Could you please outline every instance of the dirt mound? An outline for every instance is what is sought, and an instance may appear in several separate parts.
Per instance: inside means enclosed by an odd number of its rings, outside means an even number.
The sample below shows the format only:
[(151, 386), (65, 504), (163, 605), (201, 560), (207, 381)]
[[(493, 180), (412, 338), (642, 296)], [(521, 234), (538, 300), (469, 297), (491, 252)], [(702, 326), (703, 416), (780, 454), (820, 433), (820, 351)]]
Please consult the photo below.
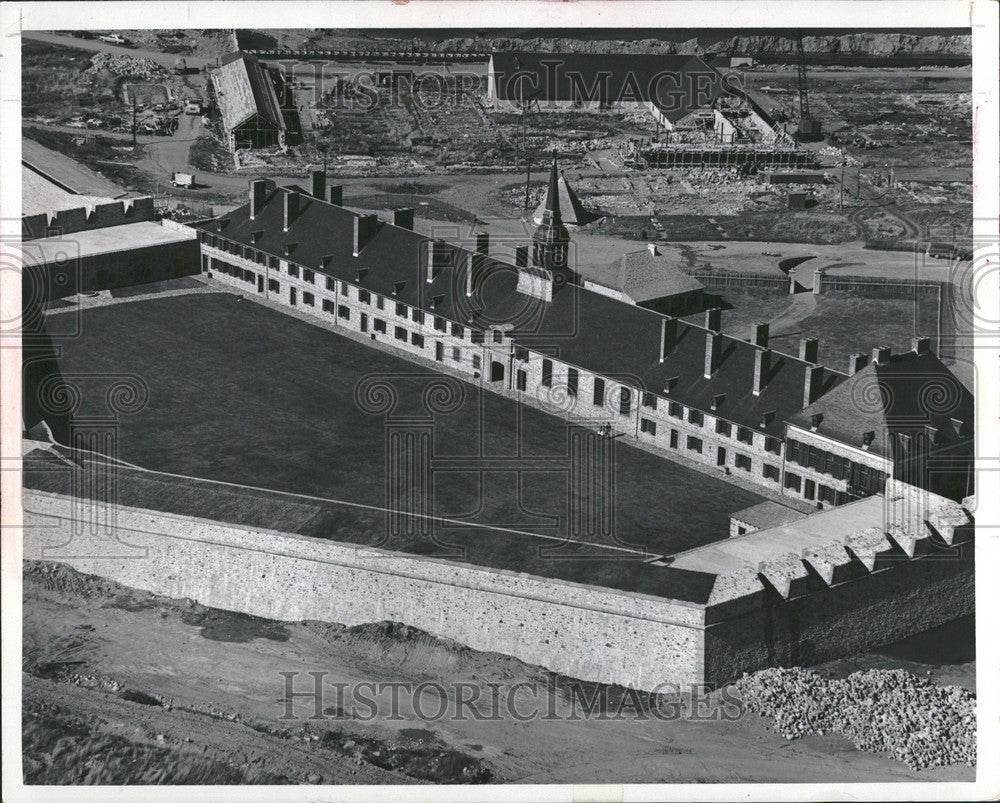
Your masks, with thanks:
[(533, 666), (507, 655), (477, 651), (450, 639), (441, 638), (414, 627), (391, 621), (348, 626), (309, 620), (304, 626), (331, 644), (346, 649), (369, 665), (394, 674), (437, 676), (443, 672), (466, 675), (472, 678), (509, 679), (538, 679), (547, 673), (541, 667)]
[(976, 758), (975, 694), (957, 686), (941, 686), (901, 670), (871, 670), (854, 673), (842, 680), (830, 680), (815, 672), (798, 668), (773, 668), (745, 676), (735, 684), (748, 710), (773, 719), (775, 731), (792, 740), (808, 734), (841, 733), (850, 739), (859, 750), (888, 753), (912, 769), (959, 764), (974, 765)]

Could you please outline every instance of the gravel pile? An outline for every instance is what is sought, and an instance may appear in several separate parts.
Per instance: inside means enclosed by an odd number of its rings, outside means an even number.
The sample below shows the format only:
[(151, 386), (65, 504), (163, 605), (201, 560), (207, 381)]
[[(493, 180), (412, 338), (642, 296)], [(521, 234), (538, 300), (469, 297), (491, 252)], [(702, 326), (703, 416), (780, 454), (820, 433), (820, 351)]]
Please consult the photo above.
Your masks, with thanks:
[(147, 57), (134, 57), (125, 55), (100, 52), (91, 57), (92, 69), (96, 71), (105, 69), (117, 75), (129, 77), (150, 78), (164, 74), (166, 70), (160, 65)]
[(774, 668), (746, 675), (735, 684), (748, 710), (773, 719), (774, 730), (789, 740), (810, 734), (840, 733), (850, 739), (858, 749), (870, 752), (886, 752), (912, 769), (958, 764), (974, 765), (976, 758), (976, 734), (975, 695), (961, 687), (939, 685), (901, 670), (872, 670), (855, 672), (845, 679), (827, 679), (812, 671), (796, 668)]

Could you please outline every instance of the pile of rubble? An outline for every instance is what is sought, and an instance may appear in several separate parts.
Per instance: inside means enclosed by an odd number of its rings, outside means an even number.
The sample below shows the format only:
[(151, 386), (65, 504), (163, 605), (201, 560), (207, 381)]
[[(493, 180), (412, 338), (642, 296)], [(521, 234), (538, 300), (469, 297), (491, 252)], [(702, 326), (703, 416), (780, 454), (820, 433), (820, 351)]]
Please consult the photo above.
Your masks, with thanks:
[(858, 749), (870, 752), (886, 752), (913, 769), (959, 764), (974, 765), (976, 760), (976, 732), (975, 695), (962, 687), (939, 685), (901, 670), (872, 670), (855, 672), (845, 679), (828, 679), (812, 671), (796, 668), (774, 668), (743, 676), (735, 685), (747, 710), (772, 718), (775, 731), (790, 740), (810, 734), (840, 733), (850, 739)]
[(138, 57), (102, 52), (94, 54), (91, 60), (91, 66), (94, 71), (106, 70), (117, 75), (136, 78), (149, 78), (162, 75), (168, 71), (151, 59), (144, 57)]

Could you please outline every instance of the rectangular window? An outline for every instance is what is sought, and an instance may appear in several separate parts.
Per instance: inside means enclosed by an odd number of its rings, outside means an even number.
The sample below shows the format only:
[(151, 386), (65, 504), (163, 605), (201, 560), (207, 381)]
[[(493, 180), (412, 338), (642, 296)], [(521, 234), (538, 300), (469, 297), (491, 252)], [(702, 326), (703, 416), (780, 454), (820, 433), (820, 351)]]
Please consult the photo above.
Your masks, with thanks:
[(404, 318), (408, 317), (408, 309), (405, 303), (397, 302), (395, 306), (396, 316)]
[(701, 427), (704, 423), (704, 417), (702, 412), (694, 409), (689, 409), (688, 418), (690, 424)]
[(640, 431), (655, 436), (656, 434), (656, 423), (646, 418), (640, 418)]
[(516, 386), (517, 390), (522, 392), (526, 390), (527, 382), (527, 375), (526, 371), (522, 369), (518, 369), (516, 375)]
[(574, 368), (569, 368), (567, 378), (567, 390), (570, 395), (575, 397), (578, 393), (579, 375), (578, 370)]
[(341, 283), (341, 294), (345, 296), (349, 296), (349, 289), (350, 287), (347, 282), (343, 281)]
[(493, 341), (495, 344), (499, 344), (503, 342), (503, 335), (501, 331), (495, 330), (493, 333)]
[(270, 279), (268, 285), (269, 292), (276, 293), (280, 292), (280, 285), (276, 280)]
[(523, 347), (515, 347), (515, 358), (520, 361), (525, 362), (529, 362), (529, 353), (527, 349)]
[(737, 440), (748, 445), (752, 445), (753, 441), (753, 434), (751, 430), (743, 426), (737, 428)]
[(323, 311), (331, 314), (335, 313), (335, 305), (333, 301), (329, 300), (323, 300), (322, 305)]
[(764, 478), (777, 483), (780, 479), (780, 472), (777, 466), (764, 463), (763, 468), (763, 474)]
[(339, 305), (337, 313), (338, 317), (346, 320), (350, 319), (350, 308), (344, 305)]
[(820, 501), (831, 504), (835, 504), (836, 499), (834, 489), (821, 484), (818, 490), (818, 497)]
[(297, 265), (290, 263), (288, 265), (288, 274), (293, 277), (299, 277), (299, 269)]
[(418, 347), (423, 348), (425, 344), (424, 336), (415, 332), (411, 332), (411, 344)]
[(473, 354), (472, 361), (474, 369), (479, 370), (481, 367), (481, 358), (479, 354)]
[(379, 332), (384, 334), (387, 330), (386, 321), (383, 319), (378, 318), (374, 318), (373, 325), (374, 331)]
[(799, 475), (786, 471), (784, 484), (785, 488), (793, 490), (796, 492), (801, 492), (801, 479)]
[(605, 399), (605, 381), (601, 378), (597, 377), (594, 381), (593, 404), (596, 406), (603, 406)]
[(831, 475), (834, 475), (837, 459), (835, 455), (829, 452), (825, 452), (825, 460), (824, 473)]
[(678, 449), (678, 442), (679, 434), (677, 430), (671, 428), (670, 433), (670, 447), (674, 449)]
[(642, 395), (642, 406), (653, 410), (657, 410), (657, 397), (648, 391), (644, 391)]
[(315, 299), (313, 294), (309, 292), (303, 292), (302, 300), (304, 304), (310, 306), (314, 306)]
[(424, 324), (424, 312), (416, 308), (412, 308), (412, 318), (413, 322), (420, 324)]
[(451, 323), (451, 335), (459, 339), (464, 338), (464, 327), (456, 323)]
[(700, 454), (702, 451), (703, 445), (701, 439), (694, 436), (688, 436), (686, 444), (688, 450), (694, 451)]
[(303, 281), (310, 283), (315, 283), (315, 275), (313, 270), (307, 269), (303, 269)]
[(395, 339), (406, 342), (408, 338), (408, 334), (406, 329), (402, 327), (396, 326), (394, 334)]
[(369, 290), (359, 289), (358, 294), (358, 298), (359, 302), (366, 304), (371, 304), (371, 294)]
[(447, 332), (447, 324), (445, 320), (439, 316), (434, 316), (434, 329), (438, 331)]
[(474, 329), (471, 333), (471, 342), (474, 344), (480, 344), (484, 343), (484, 333)]
[(452, 347), (452, 359), (455, 361), (461, 361), (461, 349), (458, 347)]
[(732, 426), (730, 422), (719, 419), (716, 419), (715, 429), (716, 433), (727, 437), (731, 437), (732, 431)]
[(543, 386), (551, 386), (552, 382), (552, 364), (551, 360), (543, 359), (542, 364), (542, 375), (541, 382)]
[(632, 395), (630, 389), (625, 387), (621, 387), (621, 391), (619, 407), (619, 413), (624, 416), (630, 414), (631, 408), (631, 399)]
[(336, 290), (336, 280), (331, 277), (326, 277), (326, 288), (328, 291), (335, 292)]
[(279, 260), (275, 257), (272, 256), (268, 258), (268, 266), (270, 269), (279, 270)]
[(385, 298), (379, 295), (376, 299), (376, 306), (378, 310), (384, 310), (385, 306)]
[(780, 439), (768, 436), (765, 438), (764, 447), (767, 452), (774, 454), (780, 454), (781, 450), (781, 444)]
[(752, 462), (750, 457), (741, 453), (736, 453), (735, 456), (734, 463), (735, 467), (744, 471), (749, 472), (752, 470)]
[(679, 403), (671, 401), (668, 406), (668, 414), (672, 417), (683, 419), (683, 407)]

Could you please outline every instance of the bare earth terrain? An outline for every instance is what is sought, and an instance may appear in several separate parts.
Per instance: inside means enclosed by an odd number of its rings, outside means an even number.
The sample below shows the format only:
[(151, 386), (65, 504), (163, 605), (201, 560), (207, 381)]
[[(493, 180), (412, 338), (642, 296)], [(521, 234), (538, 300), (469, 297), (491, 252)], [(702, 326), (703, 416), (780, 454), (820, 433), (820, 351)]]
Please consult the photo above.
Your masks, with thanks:
[[(315, 622), (275, 622), (205, 608), (190, 600), (172, 600), (133, 590), (48, 562), (25, 564), (23, 656), (25, 771), (28, 783), (313, 783), (638, 782), (843, 781), (973, 780), (975, 769), (958, 766), (915, 772), (881, 754), (862, 754), (841, 736), (809, 736), (791, 742), (770, 731), (768, 720), (754, 716), (725, 722), (739, 707), (718, 694), (698, 708), (704, 719), (695, 721), (690, 703), (679, 707), (681, 717), (637, 719), (619, 689), (609, 689), (605, 720), (586, 716), (583, 705), (570, 706), (566, 680), (502, 655), (481, 653), (390, 622), (351, 628)], [(952, 684), (971, 686), (975, 664), (967, 654), (956, 665), (931, 664), (919, 640), (822, 668), (835, 676), (860, 668), (896, 666)], [(394, 719), (389, 694), (370, 694), (377, 706), (349, 705), (336, 695), (334, 683), (431, 683), (483, 691), (477, 710), (494, 720), (479, 720), (449, 698), (443, 707), (432, 688), (417, 700), (402, 692)], [(312, 696), (288, 698), (284, 673), (293, 672), (293, 693), (313, 691), (311, 672), (321, 672), (326, 694), (318, 720)], [(497, 684), (505, 701), (516, 683), (515, 718), (505, 704), (491, 708), (488, 684)]]

